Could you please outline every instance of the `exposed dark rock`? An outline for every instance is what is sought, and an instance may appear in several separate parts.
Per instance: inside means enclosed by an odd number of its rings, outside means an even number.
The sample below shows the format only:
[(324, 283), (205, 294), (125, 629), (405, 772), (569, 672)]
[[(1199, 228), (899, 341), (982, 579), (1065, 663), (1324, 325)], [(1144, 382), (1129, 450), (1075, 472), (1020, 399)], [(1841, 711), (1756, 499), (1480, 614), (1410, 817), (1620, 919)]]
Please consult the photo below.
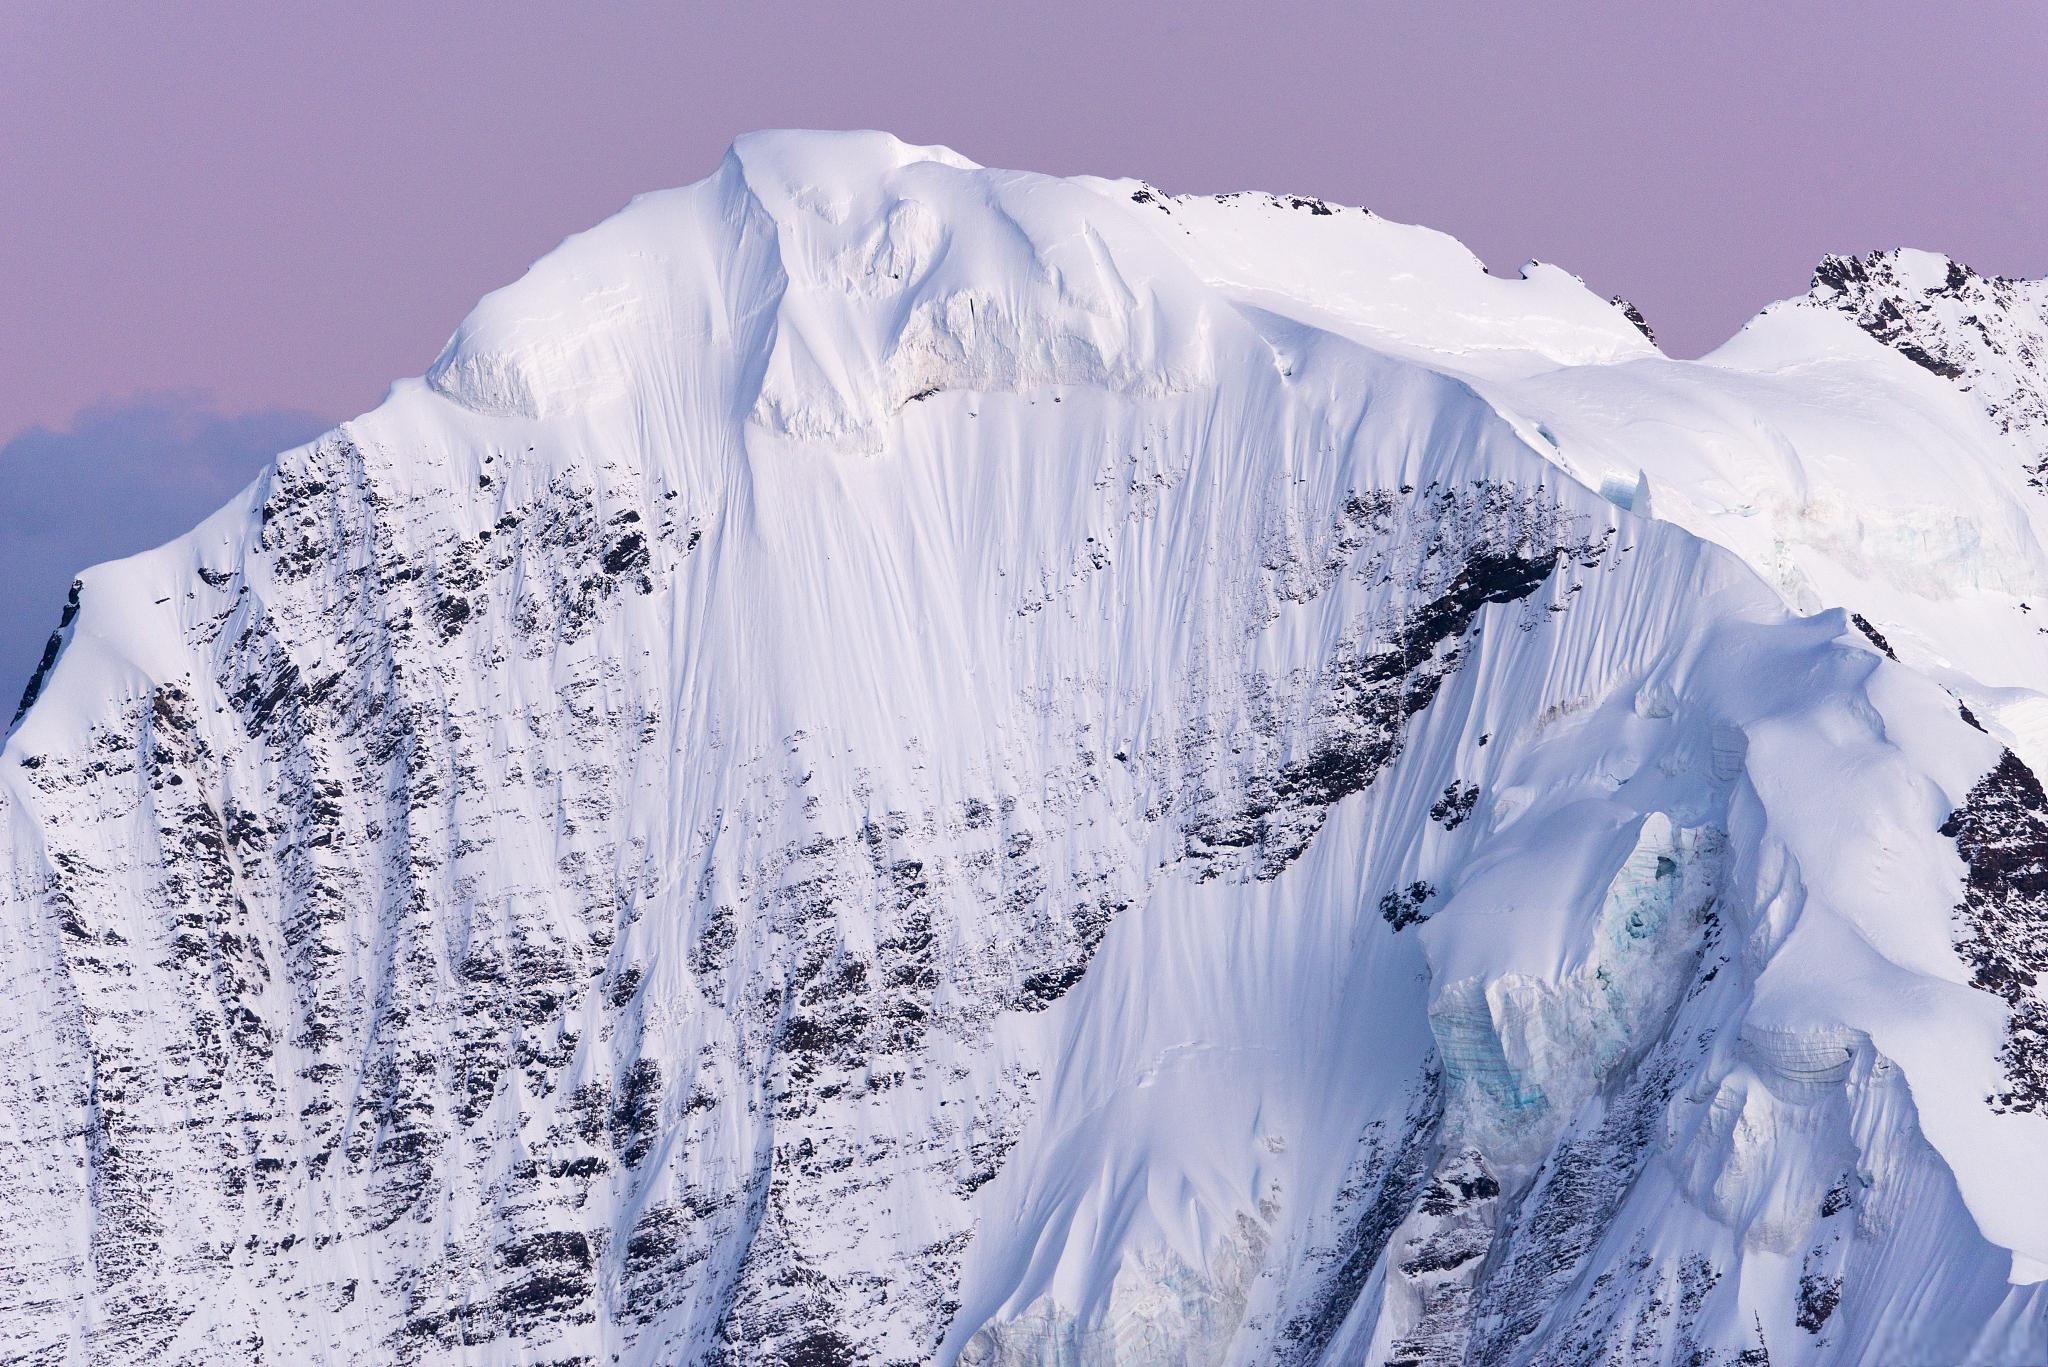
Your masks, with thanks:
[(1611, 298), (1610, 302), (1622, 311), (1623, 315), (1654, 345), (1657, 339), (1650, 325), (1636, 305), (1618, 294)]
[(1460, 785), (1454, 780), (1431, 807), (1429, 817), (1448, 830), (1453, 830), (1470, 818), (1479, 796), (1477, 784)]
[(1876, 629), (1865, 617), (1858, 613), (1851, 613), (1851, 620), (1860, 632), (1880, 651), (1886, 656), (1896, 662), (1898, 658), (1885, 636)]
[(9, 729), (18, 724), (40, 695), (67, 638), (66, 633), (78, 612), (83, 585), (82, 581), (74, 580), (71, 585), (58, 627), (47, 640), (38, 665), (32, 674), (15, 713), (9, 725)]
[(1398, 932), (1411, 925), (1418, 924), (1427, 919), (1425, 908), (1437, 890), (1430, 884), (1418, 880), (1399, 890), (1387, 892), (1378, 903), (1379, 914), (1394, 931)]
[(1796, 1323), (1810, 1334), (1818, 1335), (1835, 1312), (1840, 1300), (1842, 1289), (1842, 1278), (1809, 1273), (1801, 1277), (1799, 1284)]
[(2007, 750), (1939, 829), (1953, 840), (1968, 869), (1965, 895), (1957, 910), (1956, 949), (1972, 970), (1972, 985), (2003, 998), (2010, 1010), (2002, 1055), (2007, 1087), (1989, 1099), (1999, 1111), (2032, 1112), (2048, 1106), (2048, 1002), (2043, 1001), (2041, 979), (2048, 970), (2048, 800), (2038, 779), (2016, 755)]

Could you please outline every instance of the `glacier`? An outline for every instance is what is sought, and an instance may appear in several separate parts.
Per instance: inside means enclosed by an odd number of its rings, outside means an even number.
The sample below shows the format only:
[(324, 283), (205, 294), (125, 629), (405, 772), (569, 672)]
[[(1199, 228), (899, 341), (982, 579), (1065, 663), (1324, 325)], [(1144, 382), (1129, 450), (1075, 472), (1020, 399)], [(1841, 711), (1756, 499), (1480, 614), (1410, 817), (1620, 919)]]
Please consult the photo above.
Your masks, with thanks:
[(479, 303), (426, 374), (272, 467), (189, 536), (82, 575), (0, 755), (1, 1358), (37, 1364), (1659, 1364), (2033, 1363), (2048, 1356), (2048, 693), (2048, 283), (1993, 279), (1926, 251), (1839, 258), (1700, 361), (1666, 358), (1632, 309), (1546, 263), (1498, 278), (1448, 236), (1297, 195), (1175, 196), (1143, 182), (1005, 172), (873, 132), (743, 136), (707, 180), (640, 198)]

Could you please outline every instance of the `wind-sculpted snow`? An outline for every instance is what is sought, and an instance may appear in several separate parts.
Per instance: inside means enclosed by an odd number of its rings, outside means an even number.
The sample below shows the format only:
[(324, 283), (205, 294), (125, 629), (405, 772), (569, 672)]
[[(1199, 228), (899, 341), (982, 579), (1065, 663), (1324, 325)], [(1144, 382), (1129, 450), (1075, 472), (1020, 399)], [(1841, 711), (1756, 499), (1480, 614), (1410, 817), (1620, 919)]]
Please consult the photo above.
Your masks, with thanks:
[[(2028, 763), (2024, 592), (2044, 562), (2006, 398), (2034, 381), (1928, 337), (1947, 305), (1883, 310), (1892, 275), (1859, 267), (1856, 307), (1780, 306), (1707, 364), (1662, 359), (1639, 320), (1551, 266), (1496, 280), (1448, 238), (1301, 197), (1174, 198), (1143, 184), (1001, 173), (873, 133), (746, 137), (708, 181), (640, 199), (480, 304), (424, 379), (275, 465), (235, 503), (176, 544), (84, 573), (0, 762), (1, 1135), (0, 1358), (33, 1363), (1790, 1363), (2031, 1362), (2048, 1353), (2048, 1118), (2039, 1107), (2042, 796)], [(1858, 515), (1769, 493), (1803, 471), (1849, 482), (1874, 432), (1948, 459), (1943, 489), (1880, 491)], [(1972, 338), (2004, 340), (2018, 285), (1976, 301)], [(1973, 534), (1936, 515), (1990, 489)]]

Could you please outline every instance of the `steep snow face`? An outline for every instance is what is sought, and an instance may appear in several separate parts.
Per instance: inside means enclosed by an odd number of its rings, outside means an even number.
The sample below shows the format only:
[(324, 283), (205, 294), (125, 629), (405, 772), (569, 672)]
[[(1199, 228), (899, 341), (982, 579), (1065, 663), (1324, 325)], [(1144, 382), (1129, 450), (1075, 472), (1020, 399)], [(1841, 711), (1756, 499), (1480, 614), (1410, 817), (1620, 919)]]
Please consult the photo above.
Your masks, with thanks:
[[(1667, 361), (1625, 312), (1551, 267), (1495, 280), (1449, 238), (1300, 198), (1175, 199), (1142, 184), (1003, 173), (875, 134), (746, 137), (706, 182), (641, 198), (478, 305), (426, 377), (275, 467), (188, 538), (85, 575), (0, 765), (0, 997), (6, 1354), (54, 1362), (1755, 1362), (2034, 1361), (2048, 1353), (2048, 1002), (2048, 804), (2027, 760), (2031, 628), (2013, 626), (2043, 560), (2009, 397), (2039, 377), (1959, 362), (1949, 304), (1883, 309), (1918, 266), (1775, 309), (1707, 363)], [(1969, 325), (2012, 356), (2023, 286)]]

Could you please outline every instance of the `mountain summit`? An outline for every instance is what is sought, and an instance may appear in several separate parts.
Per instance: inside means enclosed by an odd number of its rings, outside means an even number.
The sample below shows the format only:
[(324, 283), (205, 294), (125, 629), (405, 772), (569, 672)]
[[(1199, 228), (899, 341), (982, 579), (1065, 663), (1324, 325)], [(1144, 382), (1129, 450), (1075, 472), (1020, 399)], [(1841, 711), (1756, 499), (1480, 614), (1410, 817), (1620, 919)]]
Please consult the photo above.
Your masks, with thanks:
[(1663, 357), (1632, 310), (1546, 264), (1500, 279), (1444, 235), (1294, 195), (1173, 196), (1143, 183), (1001, 172), (873, 132), (746, 136), (705, 181), (641, 198), (478, 304), (426, 375), (272, 468), (188, 537), (83, 575), (0, 761), (0, 1136), (0, 1358), (37, 1363), (513, 1364), (2022, 1363), (2048, 1356), (2048, 797), (2048, 584), (2043, 285), (1991, 280), (1921, 252), (1839, 259), (1704, 361)]

